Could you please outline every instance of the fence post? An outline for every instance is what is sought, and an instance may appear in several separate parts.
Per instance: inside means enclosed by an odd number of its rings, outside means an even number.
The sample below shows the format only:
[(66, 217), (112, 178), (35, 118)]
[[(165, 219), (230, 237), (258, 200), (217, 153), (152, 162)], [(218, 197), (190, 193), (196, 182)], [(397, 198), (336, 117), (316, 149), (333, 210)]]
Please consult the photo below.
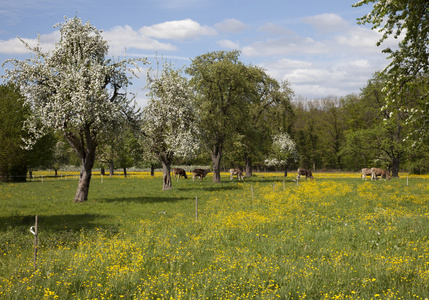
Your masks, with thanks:
[(30, 232), (35, 236), (34, 243), (34, 269), (37, 269), (37, 260), (38, 236), (38, 215), (36, 215), (35, 218), (35, 226), (31, 226), (30, 228)]
[(198, 198), (196, 195), (195, 204), (195, 214), (196, 214), (195, 216), (197, 222), (198, 220)]

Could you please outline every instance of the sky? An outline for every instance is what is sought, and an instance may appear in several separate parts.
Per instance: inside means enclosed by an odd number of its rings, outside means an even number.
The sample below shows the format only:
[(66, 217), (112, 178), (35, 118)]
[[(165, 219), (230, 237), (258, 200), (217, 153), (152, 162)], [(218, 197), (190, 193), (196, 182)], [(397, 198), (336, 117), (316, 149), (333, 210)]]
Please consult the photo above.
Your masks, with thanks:
[[(199, 0), (16, 0), (0, 0), (0, 63), (10, 58), (23, 59), (32, 56), (17, 37), (35, 44), (39, 34), (42, 50), (47, 51), (53, 49), (60, 36), (55, 24), (64, 22), (64, 17), (72, 18), (76, 16), (103, 31), (103, 37), (110, 43), (109, 55), (116, 57), (146, 57), (153, 64), (157, 56), (174, 62), (177, 67), (188, 66), (192, 58), (209, 52), (223, 50), (240, 50), (242, 63), (260, 66), (271, 76), (279, 81), (288, 81), (298, 99), (318, 99), (328, 97), (341, 97), (351, 94), (358, 94), (376, 72), (381, 70), (390, 62), (382, 50), (399, 42), (391, 39), (377, 48), (376, 43), (382, 35), (368, 25), (358, 25), (356, 19), (371, 12), (371, 6), (353, 7), (355, 0)], [(139, 79), (135, 79), (130, 91), (136, 93), (138, 105), (144, 106), (147, 100), (144, 80), (146, 76), (144, 68)], [(1, 68), (0, 75), (5, 73)]]

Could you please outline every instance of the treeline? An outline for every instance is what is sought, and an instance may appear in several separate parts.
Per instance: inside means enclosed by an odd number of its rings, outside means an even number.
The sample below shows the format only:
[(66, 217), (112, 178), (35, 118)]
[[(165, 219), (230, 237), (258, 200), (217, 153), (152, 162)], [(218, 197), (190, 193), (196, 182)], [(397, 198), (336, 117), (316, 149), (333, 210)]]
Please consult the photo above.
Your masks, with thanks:
[(386, 79), (381, 73), (376, 73), (359, 94), (350, 95), (340, 98), (331, 97), (315, 100), (302, 100), (296, 101), (292, 104), (295, 115), (295, 120), (293, 124), (292, 134), (296, 142), (300, 157), (299, 165), (310, 167), (314, 169), (331, 169), (356, 171), (363, 167), (382, 167), (390, 170), (393, 176), (397, 176), (400, 170), (419, 174), (429, 172), (429, 154), (427, 144), (418, 140), (413, 139), (413, 133), (425, 128), (420, 128), (420, 124), (408, 122), (410, 113), (421, 109), (423, 100), (428, 91), (428, 77), (416, 78), (413, 84), (403, 88), (403, 92), (396, 97), (396, 109), (390, 112), (386, 106)]
[[(407, 111), (403, 107), (394, 114), (383, 109), (385, 105), (385, 97), (383, 91), (385, 84), (383, 77), (377, 73), (359, 93), (341, 97), (329, 97), (318, 99), (295, 99), (290, 101), (290, 106), (284, 103), (285, 107), (281, 113), (266, 115), (272, 118), (283, 118), (283, 120), (265, 120), (265, 124), (281, 124), (295, 143), (297, 156), (287, 155), (287, 169), (292, 170), (301, 167), (317, 170), (333, 170), (356, 171), (364, 167), (382, 167), (391, 171), (394, 177), (401, 170), (419, 174), (429, 172), (429, 148), (424, 145), (417, 146), (409, 136), (415, 129), (406, 124), (408, 110), (419, 108), (421, 96), (427, 92), (427, 78), (422, 78), (419, 86), (414, 86), (401, 101), (406, 104)], [(75, 152), (61, 135), (50, 133), (45, 136), (30, 150), (26, 150), (22, 140), (28, 133), (22, 130), (22, 125), (30, 114), (30, 108), (26, 106), (17, 89), (11, 84), (0, 86), (0, 143), (1, 147), (0, 166), (0, 175), (3, 180), (24, 180), (27, 173), (35, 169), (52, 169), (56, 172), (63, 167), (69, 165), (79, 166), (80, 162)], [(100, 168), (113, 175), (115, 169), (123, 169), (124, 173), (131, 167), (155, 169), (161, 167), (159, 160), (151, 157), (145, 149), (144, 141), (136, 130), (129, 126), (124, 126), (98, 147), (95, 167)], [(238, 167), (245, 169), (244, 153), (240, 149), (241, 143), (237, 137), (237, 144), (226, 146), (221, 168)], [(210, 153), (201, 148), (193, 157), (174, 157), (172, 165), (211, 165)], [(252, 165), (258, 170), (283, 170), (283, 166), (267, 166), (266, 158), (273, 155), (272, 145), (264, 145), (254, 158)], [(267, 139), (262, 142), (273, 143), (273, 139)]]

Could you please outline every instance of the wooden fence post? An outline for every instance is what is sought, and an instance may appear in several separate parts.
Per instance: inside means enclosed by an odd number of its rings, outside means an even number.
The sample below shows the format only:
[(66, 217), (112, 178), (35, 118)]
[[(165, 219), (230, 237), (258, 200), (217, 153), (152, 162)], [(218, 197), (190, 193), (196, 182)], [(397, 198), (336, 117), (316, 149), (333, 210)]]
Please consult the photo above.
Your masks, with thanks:
[(36, 215), (35, 218), (35, 226), (31, 226), (30, 228), (30, 232), (35, 236), (34, 243), (34, 269), (37, 269), (37, 260), (38, 236), (38, 215)]
[(196, 195), (195, 204), (195, 213), (196, 215), (195, 214), (196, 220), (197, 222), (198, 220), (198, 198)]

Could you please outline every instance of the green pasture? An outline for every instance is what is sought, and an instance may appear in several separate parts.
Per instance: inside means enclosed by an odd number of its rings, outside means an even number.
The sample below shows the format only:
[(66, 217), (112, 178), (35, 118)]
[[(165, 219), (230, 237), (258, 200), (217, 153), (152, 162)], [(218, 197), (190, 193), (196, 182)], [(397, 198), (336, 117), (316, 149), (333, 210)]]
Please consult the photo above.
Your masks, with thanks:
[[(222, 184), (213, 184), (211, 174), (202, 181), (183, 180), (173, 182), (173, 189), (163, 192), (161, 173), (155, 176), (107, 177), (93, 176), (88, 202), (72, 203), (78, 182), (76, 178), (51, 178), (23, 183), (0, 183), (0, 299), (427, 299), (429, 295), (429, 178), (417, 176), (386, 181), (362, 181), (358, 175), (330, 174), (315, 174), (315, 180), (301, 180), (297, 186), (294, 174), (285, 178), (275, 174), (259, 173), (243, 182), (229, 181), (229, 174), (222, 174)], [(34, 235), (29, 231), (38, 215), (38, 249), (35, 269), (34, 262)]]

